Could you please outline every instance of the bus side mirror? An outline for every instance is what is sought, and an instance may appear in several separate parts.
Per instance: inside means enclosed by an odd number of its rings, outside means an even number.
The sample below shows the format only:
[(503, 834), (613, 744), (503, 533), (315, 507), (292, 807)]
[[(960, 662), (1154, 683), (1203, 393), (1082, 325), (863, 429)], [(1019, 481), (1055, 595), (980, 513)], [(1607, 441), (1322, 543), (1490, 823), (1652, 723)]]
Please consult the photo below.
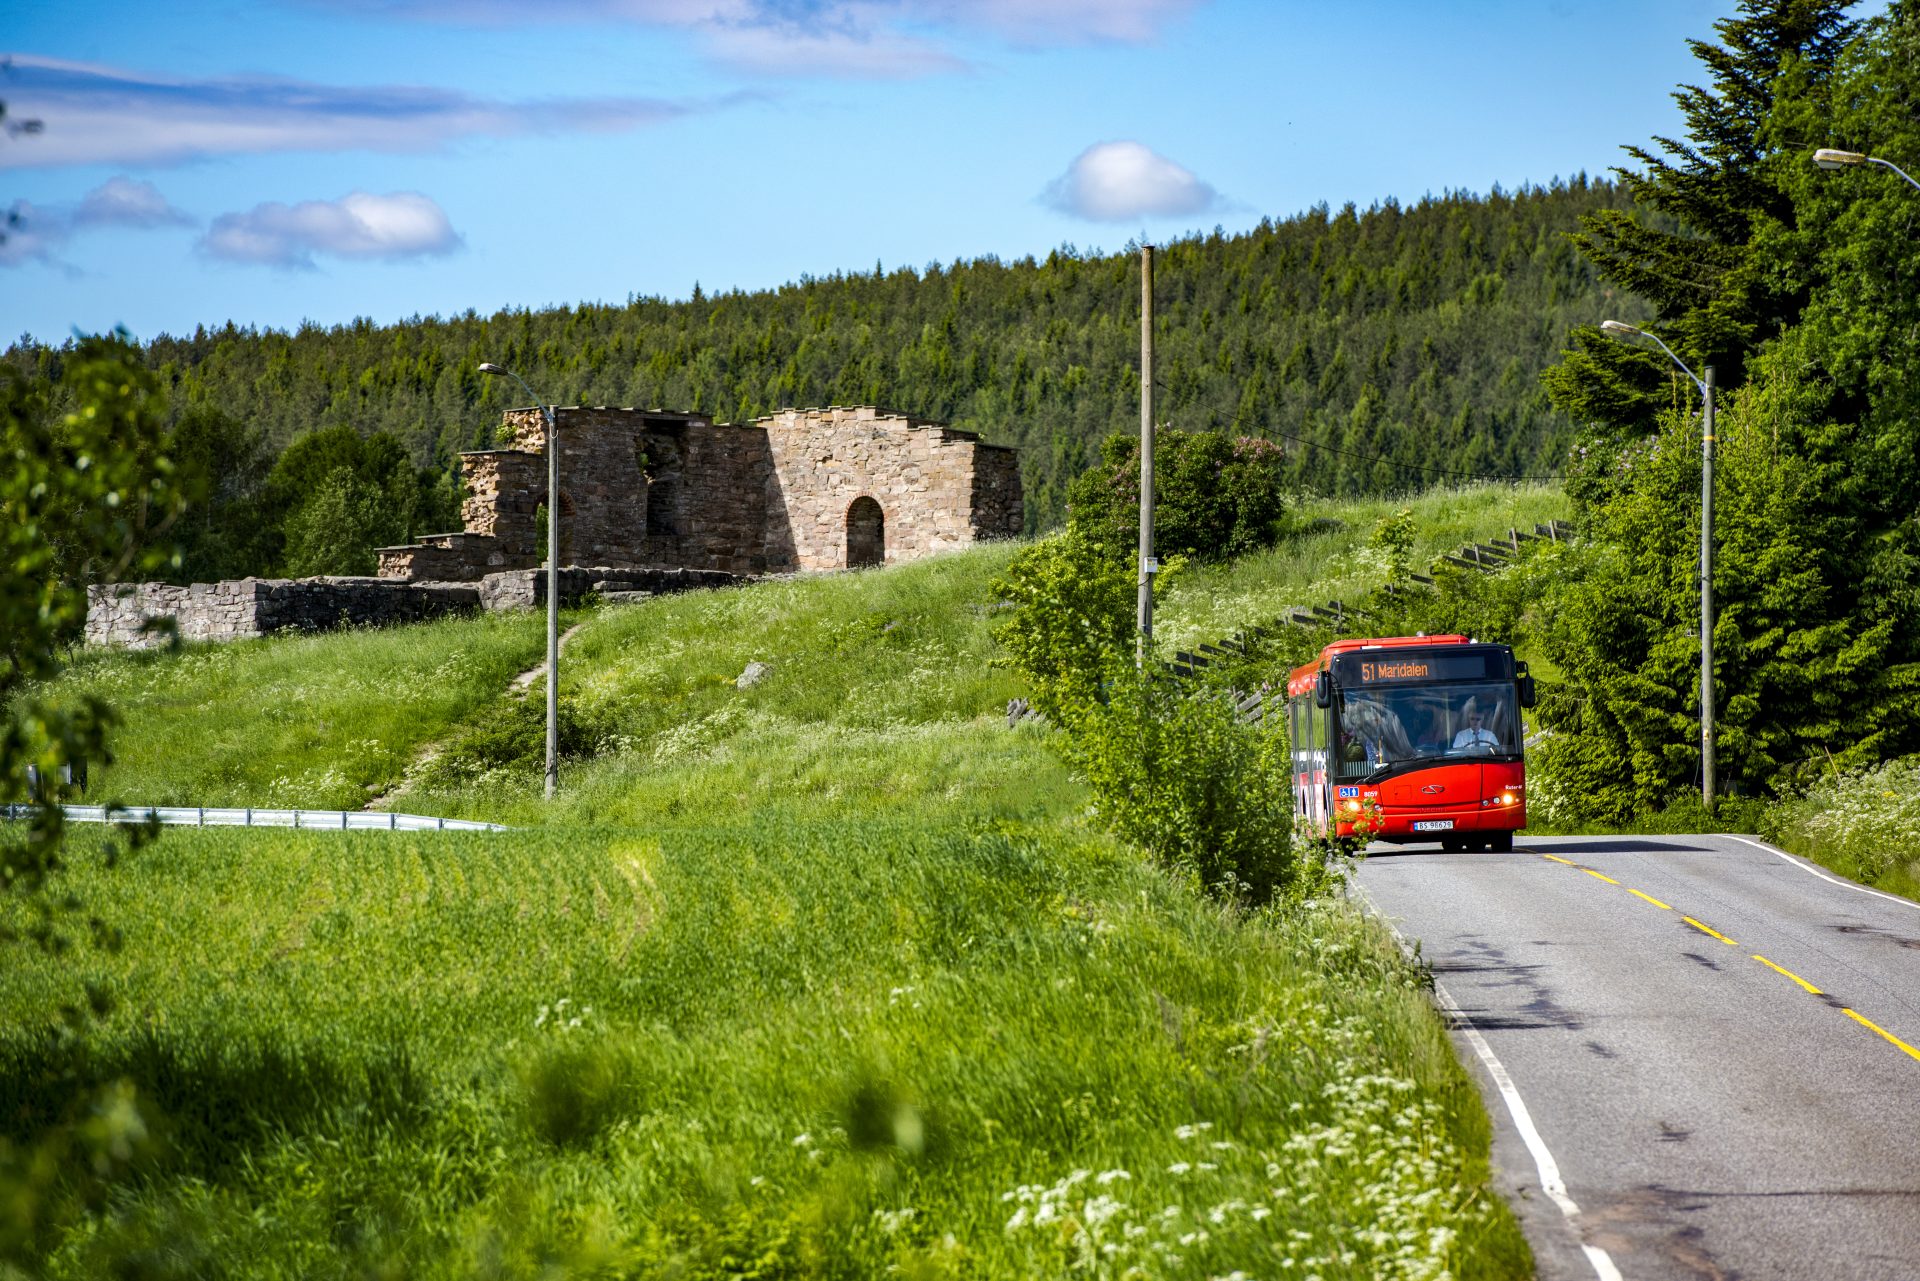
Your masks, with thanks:
[(1323, 709), (1331, 707), (1333, 702), (1333, 684), (1330, 672), (1323, 670), (1317, 674), (1314, 692), (1315, 706)]
[(1536, 703), (1536, 690), (1535, 679), (1529, 674), (1518, 677), (1518, 700), (1521, 707), (1527, 709), (1532, 709)]

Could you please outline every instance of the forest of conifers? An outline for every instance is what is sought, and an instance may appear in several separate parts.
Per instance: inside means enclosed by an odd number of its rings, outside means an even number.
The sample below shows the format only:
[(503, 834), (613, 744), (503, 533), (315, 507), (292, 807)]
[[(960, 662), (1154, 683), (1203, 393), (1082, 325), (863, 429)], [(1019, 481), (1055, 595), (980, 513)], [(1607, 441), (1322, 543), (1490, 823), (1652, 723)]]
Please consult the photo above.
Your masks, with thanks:
[[(1022, 449), (1029, 530), (1058, 525), (1068, 482), (1095, 459), (1100, 439), (1138, 426), (1138, 257), (1135, 249), (1098, 257), (1065, 246), (1039, 261), (985, 259), (801, 280), (775, 289), (551, 309), (274, 331), (226, 325), (144, 342), (144, 357), (171, 387), (174, 412), (213, 411), (258, 434), (271, 455), (320, 427), (392, 433), (424, 468), (451, 469), (460, 450), (484, 447), (515, 390), (475, 372), (483, 359), (508, 364), (555, 403), (616, 404), (698, 411), (736, 422), (786, 406), (870, 403), (945, 421)], [(1225, 428), (1282, 442), (1296, 483), (1328, 494), (1420, 489), (1453, 475), (1516, 476), (1558, 472), (1575, 426), (1549, 405), (1540, 380), (1575, 325), (1645, 317), (1645, 304), (1606, 286), (1567, 238), (1584, 214), (1629, 203), (1621, 187), (1584, 177), (1512, 193), (1452, 194), (1361, 211), (1323, 207), (1237, 235), (1196, 235), (1164, 246), (1156, 260), (1158, 415), (1179, 429)], [(65, 351), (21, 340), (6, 355), (25, 372), (54, 375)]]

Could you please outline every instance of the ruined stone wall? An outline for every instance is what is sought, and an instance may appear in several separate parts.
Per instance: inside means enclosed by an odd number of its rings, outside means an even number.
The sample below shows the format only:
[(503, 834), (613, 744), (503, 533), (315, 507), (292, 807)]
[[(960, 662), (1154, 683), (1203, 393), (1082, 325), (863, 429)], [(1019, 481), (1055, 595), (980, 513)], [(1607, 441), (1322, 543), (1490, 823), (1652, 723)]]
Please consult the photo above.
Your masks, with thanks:
[[(644, 436), (650, 415), (628, 409), (604, 407), (560, 407), (554, 410), (559, 433), (562, 541), (560, 563), (616, 566), (641, 564), (647, 516), (647, 483), (641, 461), (645, 446)], [(543, 458), (547, 444), (545, 418), (537, 408), (509, 411), (503, 421), (513, 449)], [(536, 485), (544, 502), (545, 470), (543, 465)], [(686, 422), (688, 416), (660, 415)]]
[[(565, 567), (558, 571), (561, 603), (565, 607), (577, 606), (591, 594), (611, 600), (670, 594), (692, 590), (730, 586), (742, 581), (738, 576), (723, 572), (693, 569), (638, 569), (615, 567)], [(489, 574), (479, 587), (482, 607), (488, 612), (543, 607), (547, 597), (547, 571), (540, 568)]]
[(91, 585), (85, 637), (87, 644), (140, 649), (164, 642), (164, 635), (142, 631), (148, 619), (173, 617), (184, 640), (234, 640), (290, 630), (315, 632), (350, 626), (373, 626), (418, 621), (480, 607), (479, 588), (451, 583), (402, 582), (370, 577), (325, 577), (296, 580), (246, 579), (178, 586), (156, 583)]
[(974, 447), (974, 470), (971, 500), (973, 529), (976, 539), (1017, 538), (1024, 533), (1024, 503), (1020, 477), (1018, 451), (1013, 447), (978, 444)]
[(502, 557), (531, 560), (537, 555), (539, 509), (544, 502), (546, 486), (545, 459), (540, 453), (513, 450), (463, 452), (461, 462), (467, 495), (461, 508), (465, 533), (498, 539)]
[(768, 554), (768, 527), (779, 520), (777, 508), (770, 507), (768, 484), (773, 469), (766, 433), (755, 426), (690, 422), (650, 426), (644, 441), (651, 474), (647, 532), (637, 563), (751, 574), (792, 567)]
[[(382, 578), (341, 577), (282, 580), (246, 579), (180, 586), (157, 583), (96, 585), (90, 588), (85, 640), (88, 645), (140, 649), (164, 643), (164, 634), (142, 631), (148, 619), (173, 618), (184, 641), (231, 641), (289, 631), (316, 632), (352, 626), (378, 626), (422, 621), (451, 613), (521, 609), (545, 605), (546, 574), (543, 570), (518, 569), (492, 573), (473, 583), (405, 582)], [(611, 601), (725, 586), (741, 581), (734, 574), (696, 569), (643, 569), (598, 567), (561, 570), (562, 603), (574, 606), (592, 592)]]
[[(747, 425), (717, 424), (700, 415), (595, 407), (556, 408), (561, 444), (561, 564), (691, 568), (741, 574), (848, 567), (851, 515), (854, 564), (893, 563), (1022, 531), (1022, 507), (1015, 451), (982, 444), (974, 434), (869, 407), (783, 412)], [(396, 579), (476, 580), (487, 573), (537, 564), (537, 510), (545, 500), (546, 420), (536, 407), (507, 412), (503, 426), (512, 448), (462, 455), (470, 493), (463, 510), (466, 530), (380, 551), (380, 575)], [(853, 508), (863, 496), (879, 506), (878, 521), (869, 507)]]
[(545, 498), (545, 461), (542, 456), (514, 450), (471, 451), (460, 455), (467, 495), (462, 504), (463, 531), (428, 535), (409, 545), (377, 549), (379, 578), (403, 580), (476, 581), (489, 572), (530, 566), (538, 563), (539, 509)]
[(857, 498), (870, 497), (878, 503), (884, 518), (884, 562), (891, 564), (1020, 532), (1020, 497), (1013, 451), (981, 445), (974, 434), (869, 407), (784, 412), (757, 421), (765, 428), (772, 465), (769, 506), (783, 509), (785, 529), (769, 526), (768, 561), (802, 569), (835, 569), (847, 566), (848, 516)]

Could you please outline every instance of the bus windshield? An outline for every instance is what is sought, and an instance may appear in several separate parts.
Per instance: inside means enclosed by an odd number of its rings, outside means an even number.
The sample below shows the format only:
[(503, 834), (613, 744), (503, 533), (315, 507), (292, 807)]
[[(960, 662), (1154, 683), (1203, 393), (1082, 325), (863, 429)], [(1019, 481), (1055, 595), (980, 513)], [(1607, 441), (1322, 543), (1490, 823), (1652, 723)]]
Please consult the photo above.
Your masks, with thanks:
[(1364, 778), (1382, 769), (1417, 761), (1446, 761), (1521, 753), (1521, 731), (1512, 681), (1451, 681), (1441, 684), (1402, 684), (1340, 690), (1336, 708), (1334, 776), (1346, 780)]

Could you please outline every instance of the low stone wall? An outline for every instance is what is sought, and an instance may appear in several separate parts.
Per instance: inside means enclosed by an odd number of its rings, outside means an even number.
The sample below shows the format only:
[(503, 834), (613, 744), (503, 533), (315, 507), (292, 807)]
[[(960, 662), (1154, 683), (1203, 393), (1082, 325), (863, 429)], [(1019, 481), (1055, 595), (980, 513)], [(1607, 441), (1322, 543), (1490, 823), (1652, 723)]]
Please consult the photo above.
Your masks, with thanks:
[[(96, 585), (90, 588), (85, 638), (87, 645), (140, 649), (164, 643), (166, 633), (145, 628), (149, 620), (173, 618), (183, 640), (227, 641), (289, 631), (317, 632), (355, 626), (379, 626), (422, 621), (452, 613), (536, 608), (546, 604), (546, 570), (524, 569), (489, 574), (479, 582), (423, 582), (374, 577), (325, 577), (291, 580), (246, 579), (179, 586), (157, 583)], [(562, 604), (575, 605), (591, 593), (658, 594), (732, 585), (742, 578), (721, 571), (568, 567), (560, 570)]]
[[(696, 589), (729, 586), (746, 580), (741, 576), (721, 571), (689, 569), (644, 569), (563, 567), (559, 572), (561, 605), (577, 605), (589, 594), (628, 593), (666, 594)], [(508, 571), (486, 575), (479, 587), (482, 607), (489, 611), (544, 607), (547, 597), (547, 572), (544, 568)]]
[(367, 577), (322, 577), (296, 580), (246, 579), (178, 586), (156, 583), (98, 585), (90, 587), (85, 639), (88, 644), (124, 648), (147, 648), (164, 642), (165, 634), (147, 628), (149, 621), (172, 617), (182, 639), (226, 641), (292, 630), (314, 632), (353, 626), (377, 626), (419, 621), (481, 607), (481, 592), (474, 584), (409, 582)]

